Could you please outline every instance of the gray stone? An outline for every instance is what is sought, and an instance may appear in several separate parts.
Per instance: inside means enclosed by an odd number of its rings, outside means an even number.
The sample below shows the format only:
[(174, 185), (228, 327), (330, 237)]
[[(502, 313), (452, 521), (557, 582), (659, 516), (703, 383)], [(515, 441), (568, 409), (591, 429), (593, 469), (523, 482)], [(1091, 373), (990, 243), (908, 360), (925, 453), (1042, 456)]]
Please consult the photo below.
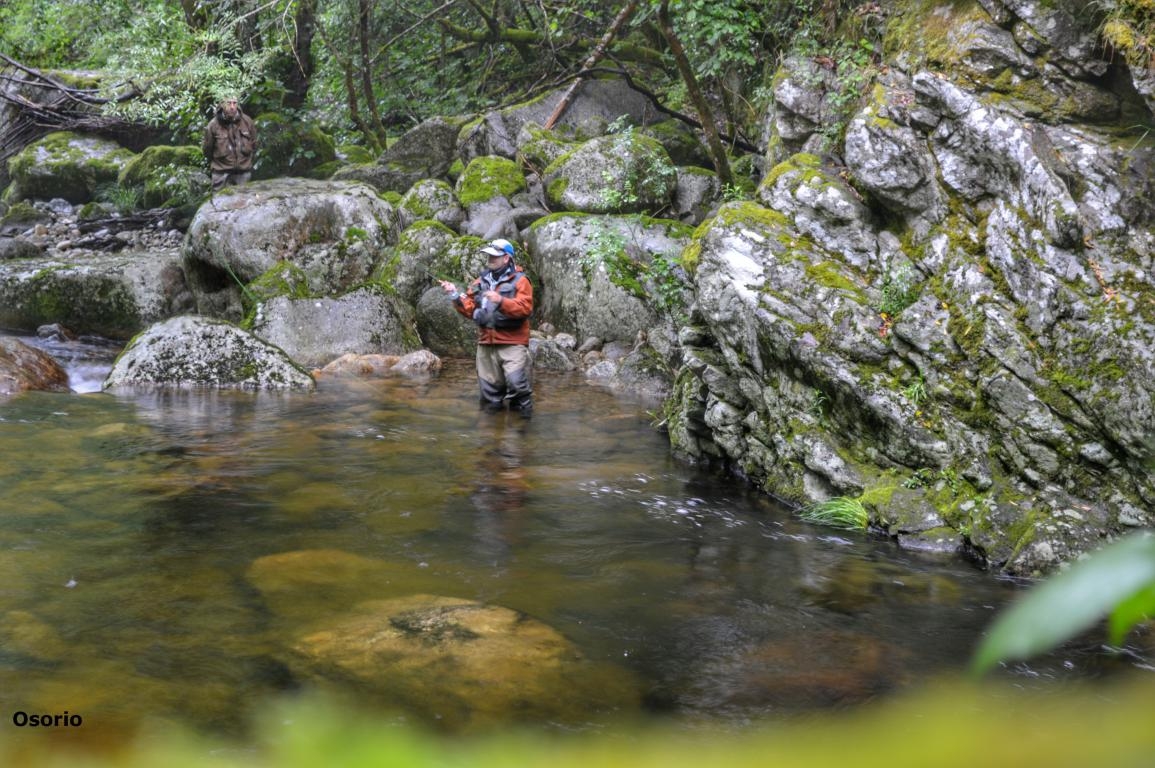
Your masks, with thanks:
[(198, 387), (254, 389), (312, 389), (314, 380), (279, 349), (236, 327), (224, 322), (182, 315), (158, 324), (135, 337), (118, 358), (103, 385), (106, 390), (127, 387)]

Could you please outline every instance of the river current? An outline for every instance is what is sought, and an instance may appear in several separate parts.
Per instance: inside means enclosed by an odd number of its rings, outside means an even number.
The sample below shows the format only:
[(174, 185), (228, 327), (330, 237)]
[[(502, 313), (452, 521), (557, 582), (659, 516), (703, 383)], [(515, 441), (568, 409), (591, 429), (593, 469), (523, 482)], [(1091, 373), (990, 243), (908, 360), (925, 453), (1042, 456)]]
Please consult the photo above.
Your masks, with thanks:
[[(159, 719), (210, 732), (236, 733), (262, 703), (305, 687), (283, 655), (302, 618), (321, 619), (361, 600), (435, 594), (503, 606), (545, 623), (574, 643), (582, 655), (641, 683), (640, 716), (737, 725), (855, 704), (963, 670), (984, 630), (1021, 585), (982, 571), (961, 557), (909, 553), (885, 538), (812, 526), (738, 480), (698, 470), (673, 458), (648, 403), (588, 385), (579, 375), (539, 374), (535, 380), (537, 413), (532, 421), (478, 413), (471, 362), (449, 360), (441, 374), (428, 380), (322, 381), (316, 393), (204, 391), (98, 391), (116, 347), (92, 340), (48, 347), (73, 373), (73, 394), (31, 393), (0, 401), (0, 696), (4, 712), (81, 713), (88, 729), (125, 732)], [(388, 579), (320, 575), (315, 594), (298, 589), (286, 611), (254, 573), (278, 555), (321, 552), (318, 570), (334, 552), (388, 568)], [(1029, 688), (1102, 673), (1102, 654), (1076, 645), (1040, 660), (997, 672)]]

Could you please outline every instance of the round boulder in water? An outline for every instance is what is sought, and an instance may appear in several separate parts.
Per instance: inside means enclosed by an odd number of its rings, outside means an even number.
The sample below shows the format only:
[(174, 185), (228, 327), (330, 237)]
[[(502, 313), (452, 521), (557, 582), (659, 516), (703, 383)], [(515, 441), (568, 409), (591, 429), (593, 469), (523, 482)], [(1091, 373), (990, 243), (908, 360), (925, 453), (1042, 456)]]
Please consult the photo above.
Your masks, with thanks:
[(315, 383), (308, 373), (289, 358), (283, 351), (228, 323), (184, 315), (153, 326), (133, 339), (115, 363), (104, 383), (104, 389), (128, 386), (237, 388), (246, 389), (311, 389)]

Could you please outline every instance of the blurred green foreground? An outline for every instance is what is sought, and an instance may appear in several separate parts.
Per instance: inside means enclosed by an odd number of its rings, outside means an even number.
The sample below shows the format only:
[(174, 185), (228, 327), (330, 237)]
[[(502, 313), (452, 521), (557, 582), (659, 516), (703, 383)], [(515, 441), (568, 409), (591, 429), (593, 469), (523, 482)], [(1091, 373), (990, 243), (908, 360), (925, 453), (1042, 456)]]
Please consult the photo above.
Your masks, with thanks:
[(376, 766), (472, 766), (544, 766), (562, 768), (750, 766), (864, 767), (935, 766), (1155, 766), (1155, 678), (1142, 672), (1128, 682), (1081, 684), (1050, 693), (1027, 693), (1012, 687), (954, 682), (843, 712), (817, 715), (784, 723), (740, 728), (652, 726), (626, 723), (596, 732), (567, 734), (514, 731), (476, 737), (446, 737), (355, 712), (315, 699), (270, 706), (245, 745), (212, 742), (179, 731), (147, 731), (115, 744), (101, 737), (97, 723), (64, 730), (16, 728), (9, 717), (0, 741), (0, 766), (126, 766), (178, 768), (182, 766), (267, 766), (281, 768)]

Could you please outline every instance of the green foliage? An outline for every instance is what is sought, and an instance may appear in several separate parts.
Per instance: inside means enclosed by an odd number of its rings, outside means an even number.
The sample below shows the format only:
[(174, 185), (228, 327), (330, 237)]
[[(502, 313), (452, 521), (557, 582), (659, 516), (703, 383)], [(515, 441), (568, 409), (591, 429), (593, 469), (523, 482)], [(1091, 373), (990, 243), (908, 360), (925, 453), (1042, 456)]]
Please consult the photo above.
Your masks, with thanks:
[(98, 185), (95, 191), (95, 197), (98, 201), (112, 206), (117, 212), (126, 213), (138, 208), (143, 198), (143, 189), (138, 186), (122, 186), (114, 181)]
[(1000, 615), (972, 659), (972, 671), (979, 675), (1002, 661), (1021, 660), (1048, 651), (1090, 629), (1109, 615), (1108, 634), (1110, 643), (1118, 646), (1138, 623), (1155, 616), (1155, 537), (1147, 531), (1130, 535), (1103, 548), (1034, 588)]
[(886, 274), (881, 287), (881, 301), (877, 311), (892, 317), (911, 305), (917, 300), (922, 287), (917, 281), (914, 269), (907, 263)]
[(865, 530), (869, 523), (869, 516), (861, 501), (847, 497), (837, 497), (809, 505), (801, 509), (798, 514), (801, 519), (807, 522), (849, 530)]
[(918, 376), (906, 387), (902, 391), (903, 396), (916, 406), (920, 405), (927, 399), (928, 395), (925, 382), (922, 376)]
[(1100, 31), (1103, 41), (1123, 57), (1130, 66), (1148, 70), (1155, 68), (1155, 4), (1149, 0), (1096, 0), (1087, 6), (1103, 13)]

